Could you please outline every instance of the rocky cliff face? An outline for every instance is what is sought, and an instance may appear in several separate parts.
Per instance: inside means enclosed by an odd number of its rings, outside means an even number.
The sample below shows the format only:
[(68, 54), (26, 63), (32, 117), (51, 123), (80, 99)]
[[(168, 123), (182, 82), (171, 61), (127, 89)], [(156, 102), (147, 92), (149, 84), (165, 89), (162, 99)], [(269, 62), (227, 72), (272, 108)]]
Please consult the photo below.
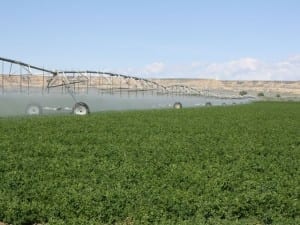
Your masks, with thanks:
[[(287, 96), (291, 96), (300, 97), (300, 81), (226, 81), (210, 79), (150, 79), (164, 86), (183, 85), (191, 87), (200, 90), (205, 90), (219, 92), (225, 92), (238, 93), (245, 90), (248, 94), (254, 95), (258, 95), (256, 94), (262, 92), (267, 96), (274, 96), (278, 94)], [(47, 85), (47, 81), (50, 77), (45, 76), (45, 77), (36, 75), (32, 76), (0, 76), (0, 89), (12, 89), (16, 90), (28, 87), (37, 88), (45, 88)], [(116, 80), (112, 80), (105, 84), (99, 77), (88, 77), (86, 82), (83, 84), (81, 84), (82, 88), (86, 88), (87, 86), (94, 87), (104, 86), (111, 87), (111, 85), (117, 87), (121, 85), (125, 87), (129, 84), (124, 79), (121, 81), (116, 78)], [(133, 85), (138, 86), (138, 84), (136, 83)]]
[(208, 79), (152, 79), (152, 80), (165, 86), (176, 85), (184, 85), (192, 87), (198, 89), (203, 90), (208, 89), (206, 90), (210, 90), (229, 91), (234, 92), (247, 91), (248, 93), (255, 94), (262, 92), (267, 95), (281, 94), (286, 95), (293, 95), (300, 96), (300, 81), (227, 81)]

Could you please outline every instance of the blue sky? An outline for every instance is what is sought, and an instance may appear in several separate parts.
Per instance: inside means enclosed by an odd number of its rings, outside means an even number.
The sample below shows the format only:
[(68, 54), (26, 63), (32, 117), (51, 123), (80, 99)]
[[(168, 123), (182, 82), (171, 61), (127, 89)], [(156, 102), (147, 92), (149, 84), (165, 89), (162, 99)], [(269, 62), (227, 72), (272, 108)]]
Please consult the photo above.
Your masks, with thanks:
[(88, 69), (112, 71), (148, 77), (190, 77), (226, 79), (273, 79), (300, 80), (300, 0), (253, 0), (249, 1), (231, 0), (212, 0), (208, 1), (194, 0), (179, 1), (163, 0), (142, 1), (134, 0), (112, 0), (108, 1), (94, 0), (47, 0), (11, 0), (1, 2), (0, 9), (0, 25), (1, 29), (0, 44), (0, 56), (19, 60), (53, 69)]

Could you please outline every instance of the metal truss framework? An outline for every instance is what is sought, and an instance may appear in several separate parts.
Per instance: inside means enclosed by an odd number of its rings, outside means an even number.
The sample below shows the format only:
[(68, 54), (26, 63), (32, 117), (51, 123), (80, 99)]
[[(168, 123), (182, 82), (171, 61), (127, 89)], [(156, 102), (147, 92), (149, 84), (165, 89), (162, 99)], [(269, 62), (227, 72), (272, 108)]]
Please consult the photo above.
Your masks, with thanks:
[(43, 84), (43, 89), (49, 89), (57, 87), (63, 87), (74, 90), (76, 92), (76, 85), (82, 88), (85, 87), (86, 92), (90, 88), (95, 88), (100, 92), (106, 92), (113, 93), (111, 92), (149, 91), (157, 91), (165, 93), (167, 88), (151, 80), (131, 76), (108, 72), (92, 71), (89, 70), (85, 71), (68, 71), (50, 70), (35, 66), (22, 62), (0, 57), (1, 69), (1, 86), (2, 92), (6, 89), (5, 84), (8, 77), (15, 81), (15, 87), (18, 82), (19, 90), (23, 91), (23, 90), (32, 86), (32, 81), (34, 77), (42, 77), (43, 80), (39, 82)]
[(84, 71), (70, 71), (50, 70), (40, 67), (35, 66), (19, 61), (0, 57), (0, 67), (1, 81), (0, 85), (2, 93), (6, 92), (8, 80), (13, 80), (14, 85), (11, 85), (16, 89), (17, 87), (20, 92), (29, 92), (33, 87), (37, 88), (41, 88), (43, 92), (54, 88), (61, 87), (61, 90), (65, 90), (72, 95), (73, 99), (75, 100), (74, 94), (79, 93), (83, 91), (87, 93), (92, 89), (96, 90), (98, 94), (103, 93), (109, 93), (113, 94), (117, 93), (144, 92), (149, 92), (153, 94), (180, 95), (207, 96), (219, 98), (226, 98), (226, 96), (216, 95), (211, 93), (207, 90), (200, 90), (184, 85), (179, 85), (165, 86), (153, 81), (147, 79), (115, 73), (108, 72), (92, 71), (88, 70)]

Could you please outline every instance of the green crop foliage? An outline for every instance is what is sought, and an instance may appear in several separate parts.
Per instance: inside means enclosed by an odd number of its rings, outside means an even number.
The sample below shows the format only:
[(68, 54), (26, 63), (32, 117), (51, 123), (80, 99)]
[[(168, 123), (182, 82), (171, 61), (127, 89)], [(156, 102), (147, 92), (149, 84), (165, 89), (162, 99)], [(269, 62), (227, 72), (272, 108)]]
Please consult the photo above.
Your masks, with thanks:
[(145, 224), (221, 224), (225, 225), (300, 224), (299, 196), (300, 192), (300, 104), (293, 102), (265, 102), (231, 107), (209, 107), (192, 109), (115, 112), (93, 114), (86, 117), (64, 116), (53, 116), (14, 118), (0, 118), (0, 220), (9, 224), (22, 225), (38, 223), (45, 224), (75, 224), (90, 225), (111, 224), (122, 225)]

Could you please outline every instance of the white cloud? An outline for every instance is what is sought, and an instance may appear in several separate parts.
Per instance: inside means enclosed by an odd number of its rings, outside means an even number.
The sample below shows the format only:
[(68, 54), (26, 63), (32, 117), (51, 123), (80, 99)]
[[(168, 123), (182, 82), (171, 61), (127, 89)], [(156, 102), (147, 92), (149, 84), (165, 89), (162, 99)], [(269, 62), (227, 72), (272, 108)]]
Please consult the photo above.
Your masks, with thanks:
[(144, 71), (149, 74), (155, 74), (160, 73), (164, 71), (165, 67), (164, 63), (160, 62), (157, 62), (150, 64), (146, 66), (145, 65)]
[(239, 73), (242, 71), (245, 73), (253, 72), (258, 70), (261, 65), (261, 64), (258, 60), (250, 58), (245, 58), (220, 64), (214, 63), (209, 65), (206, 69), (207, 72), (210, 73), (221, 73), (232, 74)]
[(273, 64), (272, 67), (269, 67), (269, 70), (271, 74), (271, 79), (280, 80), (300, 80), (300, 56), (294, 56), (296, 57), (292, 57), (284, 61)]
[(242, 80), (250, 78), (251, 80), (254, 79), (260, 79), (261, 77), (261, 72), (264, 67), (264, 64), (257, 60), (252, 58), (243, 58), (241, 59), (223, 63), (213, 63), (208, 65), (203, 71), (204, 75), (206, 75), (210, 77), (217, 77), (220, 79), (227, 79)]
[[(204, 77), (205, 73), (209, 76), (213, 75), (217, 76), (221, 79), (238, 80), (300, 80), (300, 55), (298, 56), (294, 56), (282, 61), (269, 63), (260, 61), (256, 59), (250, 58), (245, 58), (229, 62), (216, 64), (211, 64), (204, 68)], [(203, 74), (199, 74), (200, 78)]]
[(296, 56), (289, 57), (287, 61), (294, 64), (298, 64), (299, 66), (300, 62), (300, 55), (294, 55)]
[(248, 57), (221, 63), (214, 63), (194, 62), (183, 64), (170, 65), (162, 62), (155, 62), (147, 65), (141, 68), (129, 68), (125, 70), (118, 70), (133, 75), (139, 74), (142, 76), (147, 78), (156, 77), (168, 78), (172, 77), (183, 78), (210, 78), (224, 80), (300, 80), (300, 55), (296, 55), (278, 62), (264, 62), (254, 58)]

